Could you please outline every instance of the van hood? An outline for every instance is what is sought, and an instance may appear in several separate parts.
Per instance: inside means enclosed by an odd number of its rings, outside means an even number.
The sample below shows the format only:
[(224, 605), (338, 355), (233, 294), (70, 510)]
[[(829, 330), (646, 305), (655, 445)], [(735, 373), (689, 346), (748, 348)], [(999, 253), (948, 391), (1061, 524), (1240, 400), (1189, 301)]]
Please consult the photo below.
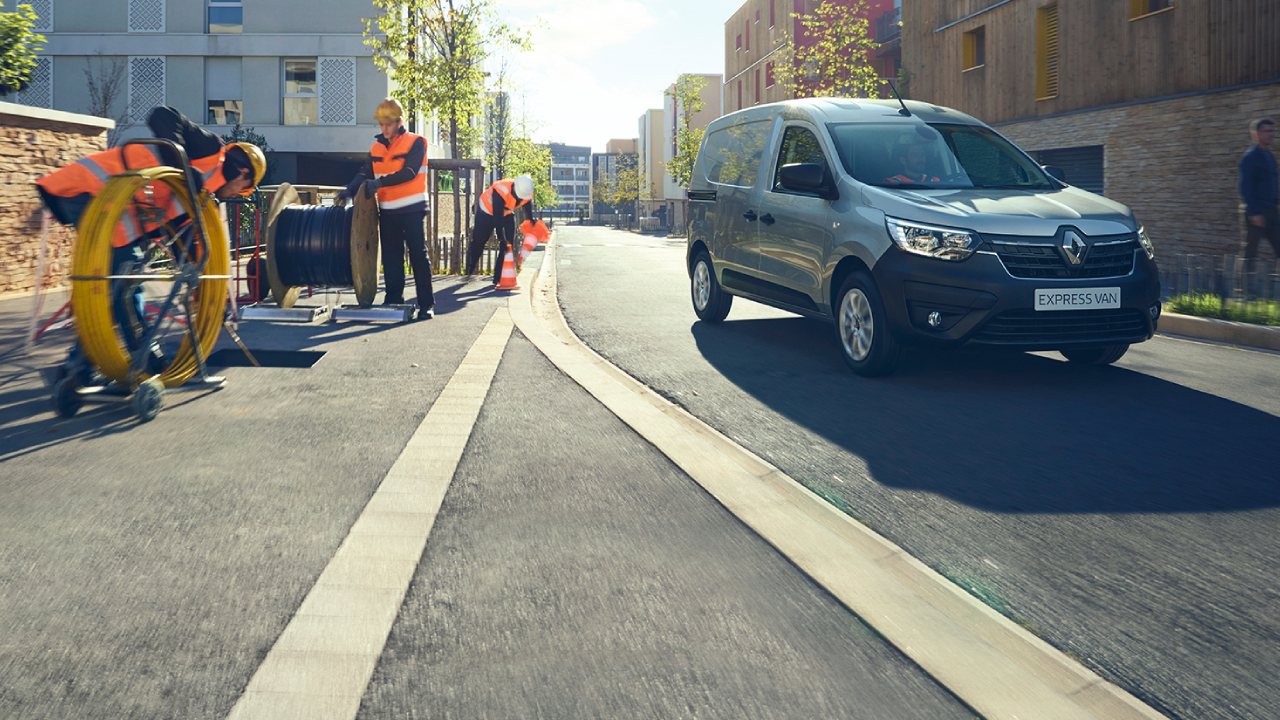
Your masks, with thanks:
[(1064, 225), (1071, 225), (1087, 235), (1121, 234), (1136, 231), (1137, 226), (1132, 214), (1126, 206), (1090, 192), (1071, 187), (1054, 190), (968, 189), (896, 190), (864, 185), (864, 196), (866, 203), (890, 216), (906, 220), (952, 226), (984, 233), (1051, 237)]

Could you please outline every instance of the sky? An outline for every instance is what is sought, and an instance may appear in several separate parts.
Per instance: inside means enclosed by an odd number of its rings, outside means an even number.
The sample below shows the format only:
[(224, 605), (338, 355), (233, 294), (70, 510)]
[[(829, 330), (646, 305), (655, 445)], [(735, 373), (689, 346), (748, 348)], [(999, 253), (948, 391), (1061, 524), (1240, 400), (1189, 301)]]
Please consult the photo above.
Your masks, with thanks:
[(724, 24), (744, 0), (501, 0), (503, 19), (530, 37), (533, 51), (512, 54), (508, 61), (514, 118), (524, 115), (536, 141), (590, 146), (594, 152), (603, 152), (608, 139), (637, 137), (639, 119), (645, 110), (663, 107), (663, 92), (682, 73), (724, 73)]

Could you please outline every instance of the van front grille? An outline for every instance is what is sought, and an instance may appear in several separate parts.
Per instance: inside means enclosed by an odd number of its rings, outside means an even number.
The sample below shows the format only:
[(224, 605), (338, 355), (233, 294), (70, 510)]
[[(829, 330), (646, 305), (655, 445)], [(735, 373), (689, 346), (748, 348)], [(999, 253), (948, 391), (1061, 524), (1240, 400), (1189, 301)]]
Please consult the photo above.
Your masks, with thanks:
[(1077, 279), (1120, 277), (1130, 274), (1133, 270), (1138, 243), (1131, 235), (1119, 240), (1109, 238), (1101, 239), (1089, 245), (1081, 265), (1075, 266), (1068, 264), (1063, 254), (1055, 244), (1018, 238), (986, 236), (987, 242), (995, 251), (1010, 274), (1018, 278)]
[(1044, 311), (1023, 309), (1003, 312), (987, 322), (971, 340), (977, 343), (1003, 345), (1018, 345), (1050, 347), (1059, 344), (1140, 342), (1148, 338), (1148, 323), (1142, 311), (1135, 309)]

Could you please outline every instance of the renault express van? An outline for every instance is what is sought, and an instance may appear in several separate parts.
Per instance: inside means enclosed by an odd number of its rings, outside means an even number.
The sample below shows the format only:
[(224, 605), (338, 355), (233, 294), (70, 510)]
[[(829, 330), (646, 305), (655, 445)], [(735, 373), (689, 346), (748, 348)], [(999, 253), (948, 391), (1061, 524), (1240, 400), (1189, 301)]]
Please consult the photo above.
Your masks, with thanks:
[(1131, 344), (1151, 338), (1160, 312), (1159, 284), (1151, 241), (1127, 207), (1064, 183), (991, 128), (961, 112), (919, 101), (829, 99), (794, 100), (745, 109), (717, 119), (707, 128), (688, 191), (690, 214), (687, 260), (694, 310), (702, 322), (723, 321), (735, 296), (831, 321), (846, 363), (858, 374), (875, 375), (892, 372), (904, 345), (925, 342), (982, 344), (1029, 350), (1057, 350), (1073, 363), (1104, 364), (1117, 361)]

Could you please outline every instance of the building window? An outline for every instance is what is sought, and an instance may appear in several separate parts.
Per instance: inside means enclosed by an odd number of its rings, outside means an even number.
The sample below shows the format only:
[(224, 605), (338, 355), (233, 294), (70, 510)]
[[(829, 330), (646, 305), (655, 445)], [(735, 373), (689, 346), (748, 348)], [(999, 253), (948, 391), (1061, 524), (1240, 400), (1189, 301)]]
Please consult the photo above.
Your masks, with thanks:
[(982, 67), (985, 63), (985, 26), (981, 26), (964, 34), (964, 62), (963, 69), (967, 70)]
[(243, 120), (242, 66), (241, 57), (207, 57), (205, 61), (205, 88), (207, 113), (206, 122), (221, 125), (233, 125)]
[(163, 56), (133, 56), (128, 58), (128, 99), (129, 117), (135, 121), (144, 121), (152, 108), (166, 105), (166, 62)]
[(318, 115), (318, 103), (316, 73), (316, 60), (284, 60), (284, 125), (312, 125), (317, 123)]
[(742, 35), (738, 34), (736, 38), (736, 50), (741, 52), (742, 48)]
[(757, 67), (754, 74), (755, 76), (755, 91), (754, 104), (759, 104), (761, 97), (761, 71), (759, 67)]
[(129, 32), (152, 32), (161, 33), (165, 31), (165, 0), (129, 0), (128, 7), (128, 16), (127, 27)]
[(775, 84), (774, 76), (773, 63), (768, 61), (765, 66), (765, 84), (766, 88), (771, 87)]
[(243, 32), (243, 0), (208, 0), (208, 34), (235, 34)]
[(1175, 6), (1175, 0), (1129, 0), (1130, 9), (1129, 14), (1129, 19), (1136, 19), (1171, 9)]
[(776, 23), (776, 19), (775, 4), (776, 0), (770, 0), (769, 11), (769, 24), (770, 28), (774, 27)]
[(37, 57), (28, 83), (22, 90), (12, 96), (13, 101), (27, 106), (53, 109), (53, 62), (51, 57)]
[(749, 22), (744, 22), (745, 47), (746, 51), (750, 52), (751, 46), (751, 27)]
[(1037, 8), (1036, 96), (1039, 101), (1057, 97), (1059, 84), (1059, 41), (1058, 8), (1057, 3)]
[(243, 100), (208, 100), (207, 123), (215, 125), (233, 125), (241, 123), (243, 115)]
[(53, 32), (53, 0), (22, 0), (26, 3), (30, 4), (37, 17), (36, 23), (33, 29), (39, 32)]
[(755, 14), (754, 19), (755, 23), (759, 23), (761, 16), (760, 10), (758, 8), (755, 12)]
[(745, 105), (745, 99), (743, 93), (743, 88), (742, 81), (740, 78), (737, 82), (737, 87), (738, 109), (742, 109)]

